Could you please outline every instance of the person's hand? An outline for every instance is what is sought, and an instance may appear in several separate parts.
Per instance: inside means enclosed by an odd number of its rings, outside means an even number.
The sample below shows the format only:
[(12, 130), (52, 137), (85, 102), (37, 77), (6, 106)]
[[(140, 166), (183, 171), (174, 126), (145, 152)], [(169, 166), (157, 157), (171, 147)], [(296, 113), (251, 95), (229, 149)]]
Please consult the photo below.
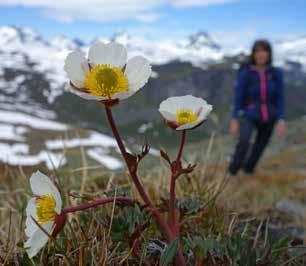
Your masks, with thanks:
[(281, 120), (277, 123), (276, 128), (276, 132), (277, 136), (281, 138), (285, 137), (286, 133), (286, 126), (285, 121)]
[(230, 128), (230, 132), (233, 137), (237, 137), (238, 136), (239, 128), (239, 121), (236, 119), (232, 119), (231, 122)]

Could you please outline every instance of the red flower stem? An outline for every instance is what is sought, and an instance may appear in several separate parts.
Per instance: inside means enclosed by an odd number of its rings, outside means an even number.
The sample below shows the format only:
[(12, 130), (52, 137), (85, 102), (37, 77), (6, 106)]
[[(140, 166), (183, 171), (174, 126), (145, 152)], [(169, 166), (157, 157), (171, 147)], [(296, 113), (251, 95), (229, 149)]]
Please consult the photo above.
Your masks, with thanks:
[(175, 202), (176, 196), (175, 192), (176, 180), (177, 179), (179, 174), (178, 170), (180, 167), (181, 163), (181, 159), (185, 142), (186, 136), (186, 130), (183, 130), (181, 134), (179, 150), (178, 151), (176, 159), (172, 168), (171, 167), (172, 175), (171, 173), (170, 189), (169, 210), (169, 224), (172, 229), (172, 231), (177, 237), (179, 234), (179, 230), (178, 221), (176, 220), (175, 209)]
[[(105, 106), (107, 118), (111, 128), (114, 136), (118, 144), (121, 153), (125, 161), (131, 177), (134, 184), (140, 195), (147, 206), (147, 209), (152, 213), (161, 229), (164, 233), (169, 244), (176, 239), (172, 232), (169, 226), (165, 221), (161, 213), (152, 203), (139, 180), (139, 178), (137, 174), (137, 170), (136, 166), (132, 164), (128, 156), (130, 155), (127, 152), (124, 144), (117, 128), (113, 117), (111, 107)], [(181, 266), (185, 266), (186, 264), (184, 257), (181, 251), (178, 249), (177, 254), (176, 265)]]
[(108, 107), (106, 105), (106, 112), (108, 120), (114, 136), (118, 144), (119, 148), (128, 168), (131, 177), (133, 182), (135, 185), (140, 195), (147, 206), (148, 210), (150, 210), (155, 217), (158, 223), (161, 227), (166, 235), (167, 240), (169, 241), (173, 241), (174, 239), (171, 231), (168, 225), (165, 223), (161, 214), (152, 203), (139, 180), (138, 176), (135, 170), (132, 166), (128, 158), (128, 155), (124, 144), (117, 128), (112, 114), (112, 110)]
[(124, 203), (128, 205), (132, 205), (136, 203), (137, 202), (129, 198), (125, 197), (118, 196), (118, 197), (107, 198), (99, 199), (94, 200), (91, 202), (86, 203), (75, 206), (68, 206), (63, 209), (63, 212), (66, 213), (73, 213), (79, 211), (85, 210), (103, 205), (110, 203), (117, 202)]
[(179, 163), (181, 159), (182, 155), (185, 142), (186, 136), (186, 130), (183, 130), (181, 135), (180, 142), (180, 147), (177, 155), (176, 162)]
[(169, 208), (169, 224), (172, 231), (176, 236), (177, 234), (177, 233), (175, 229), (175, 219), (176, 221), (175, 212), (175, 178), (173, 174), (171, 176), (170, 191)]
[(132, 165), (129, 162), (128, 155), (124, 144), (117, 128), (115, 122), (113, 118), (112, 111), (109, 107), (106, 106), (106, 112), (109, 123), (119, 147), (121, 153), (125, 161), (133, 181), (138, 191), (146, 205), (151, 206), (152, 206), (152, 204), (143, 187), (139, 180), (139, 179), (136, 173), (135, 174), (135, 169), (132, 169)]

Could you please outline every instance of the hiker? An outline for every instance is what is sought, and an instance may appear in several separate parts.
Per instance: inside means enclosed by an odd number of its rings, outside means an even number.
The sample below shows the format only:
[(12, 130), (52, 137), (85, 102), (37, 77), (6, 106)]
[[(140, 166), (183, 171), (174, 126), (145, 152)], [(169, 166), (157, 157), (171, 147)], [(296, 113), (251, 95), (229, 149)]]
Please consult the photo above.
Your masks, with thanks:
[[(266, 40), (257, 40), (253, 46), (249, 62), (241, 67), (239, 71), (234, 94), (234, 105), (230, 127), (230, 131), (233, 136), (239, 136), (235, 151), (229, 166), (229, 173), (235, 176), (241, 167), (246, 174), (253, 174), (256, 165), (269, 141), (275, 127), (278, 137), (284, 137), (286, 129), (284, 117), (285, 115), (285, 107), (283, 74), (280, 68), (275, 68), (272, 63), (273, 56), (271, 44)], [(256, 130), (256, 137), (254, 145), (250, 145), (251, 134)]]

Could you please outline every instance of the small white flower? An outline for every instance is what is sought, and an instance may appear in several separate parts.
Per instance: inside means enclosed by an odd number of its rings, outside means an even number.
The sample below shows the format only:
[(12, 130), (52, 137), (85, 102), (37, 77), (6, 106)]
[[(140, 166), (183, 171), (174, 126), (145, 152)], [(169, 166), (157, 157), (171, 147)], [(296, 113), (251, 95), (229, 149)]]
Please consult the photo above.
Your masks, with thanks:
[(174, 129), (179, 130), (183, 130), (192, 129), (196, 127), (205, 121), (207, 117), (213, 108), (211, 104), (210, 106), (206, 101), (201, 98), (198, 98), (191, 95), (185, 95), (187, 96), (171, 97), (165, 100), (160, 104), (159, 111), (164, 118), (167, 125)]
[[(34, 196), (28, 203), (26, 210), (26, 224), (25, 233), (28, 238), (24, 245), (28, 254), (30, 258), (34, 257), (40, 250), (48, 241), (49, 237), (46, 233), (52, 235), (58, 224), (64, 221), (61, 218), (65, 219), (63, 215), (61, 214), (62, 210), (62, 200), (59, 192), (55, 184), (51, 181), (49, 177), (38, 171), (31, 175), (30, 181), (30, 185), (33, 192)], [(45, 232), (41, 229), (42, 227), (45, 231)]]
[(76, 51), (69, 54), (66, 59), (64, 68), (70, 80), (66, 87), (71, 92), (85, 99), (90, 100), (105, 101), (126, 99), (134, 94), (146, 84), (152, 72), (149, 62), (143, 57), (137, 56), (127, 60), (127, 51), (125, 47), (117, 43), (112, 42), (112, 43), (105, 44), (101, 42), (98, 42), (89, 49), (88, 60), (82, 52)]

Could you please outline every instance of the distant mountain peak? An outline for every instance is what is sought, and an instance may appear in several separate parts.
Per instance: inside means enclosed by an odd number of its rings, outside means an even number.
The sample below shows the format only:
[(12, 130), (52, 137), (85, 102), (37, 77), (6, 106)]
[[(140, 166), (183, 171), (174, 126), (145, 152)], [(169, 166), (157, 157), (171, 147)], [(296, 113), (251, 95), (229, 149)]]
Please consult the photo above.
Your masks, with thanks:
[(191, 35), (189, 38), (189, 42), (188, 46), (196, 49), (200, 49), (205, 46), (214, 50), (221, 50), (221, 46), (217, 43), (215, 41), (207, 31), (200, 31), (195, 34)]
[(116, 33), (111, 37), (111, 41), (120, 43), (125, 45), (128, 44), (131, 39), (131, 37), (128, 33), (124, 31), (121, 31)]
[(18, 40), (22, 42), (37, 41), (41, 41), (42, 39), (40, 35), (35, 31), (32, 29), (28, 27), (10, 26), (1, 26), (0, 28), (0, 32), (1, 42), (5, 42), (7, 43)]
[(78, 39), (71, 39), (64, 35), (58, 35), (51, 39), (49, 43), (51, 46), (59, 50), (74, 50), (79, 48), (85, 45), (83, 41)]

